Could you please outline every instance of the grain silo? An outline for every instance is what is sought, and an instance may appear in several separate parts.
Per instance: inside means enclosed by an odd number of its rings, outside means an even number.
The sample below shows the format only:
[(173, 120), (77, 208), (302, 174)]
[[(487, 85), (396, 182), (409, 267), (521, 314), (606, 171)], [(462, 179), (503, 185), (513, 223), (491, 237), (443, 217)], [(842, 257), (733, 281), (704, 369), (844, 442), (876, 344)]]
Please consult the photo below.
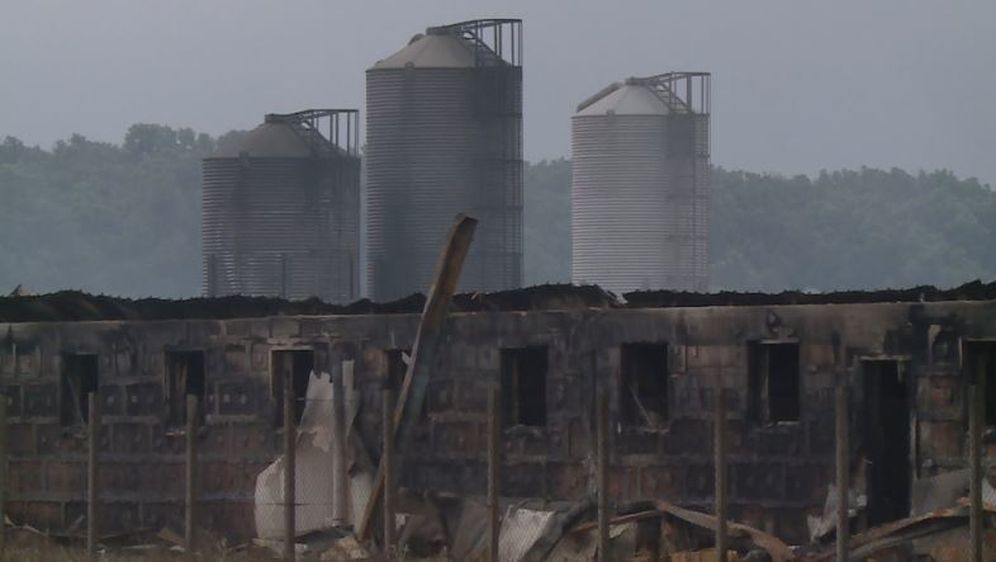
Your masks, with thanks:
[(202, 227), (203, 247), (203, 286), (206, 296), (234, 295), (270, 296), (297, 299), (318, 297), (329, 302), (346, 302), (358, 297), (359, 196), (358, 114), (357, 110), (309, 110), (295, 113), (266, 115), (264, 123), (246, 134), (235, 146), (223, 146), (203, 163)]
[(461, 276), (460, 290), (492, 291), (519, 287), (522, 282), (522, 116), (521, 20), (500, 19), (471, 21), (431, 28), (413, 37), (407, 46), (367, 69), (367, 130), (365, 155), (367, 208), (367, 275), (369, 296), (376, 300), (389, 300), (428, 290), (446, 234), (456, 213), (463, 212), (481, 221)]
[(708, 250), (710, 169), (709, 165), (710, 73), (676, 72), (643, 78), (633, 78), (609, 86), (579, 105), (572, 121), (572, 149), (573, 171), (572, 190), (573, 282), (595, 283), (616, 293), (646, 289), (707, 290), (709, 269)]

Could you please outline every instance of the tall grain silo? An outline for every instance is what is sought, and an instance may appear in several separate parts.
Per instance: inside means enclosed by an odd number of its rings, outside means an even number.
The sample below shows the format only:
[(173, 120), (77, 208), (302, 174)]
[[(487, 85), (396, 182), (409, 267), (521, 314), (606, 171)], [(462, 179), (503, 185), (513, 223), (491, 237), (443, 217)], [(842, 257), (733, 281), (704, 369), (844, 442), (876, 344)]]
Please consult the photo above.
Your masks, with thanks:
[(367, 132), (365, 153), (367, 209), (367, 276), (369, 296), (376, 300), (389, 300), (428, 290), (449, 227), (456, 213), (464, 212), (480, 220), (461, 278), (461, 291), (491, 291), (519, 287), (522, 282), (522, 114), (521, 19), (473, 20), (429, 29), (413, 37), (407, 46), (367, 69)]
[(358, 112), (354, 110), (308, 110), (290, 114), (267, 114), (264, 123), (251, 131), (234, 146), (223, 146), (202, 162), (203, 186), (202, 200), (203, 288), (206, 296), (241, 295), (282, 297), (292, 299), (318, 297), (329, 302), (348, 302), (358, 297), (359, 203), (360, 160), (358, 153)]
[(642, 78), (633, 78), (609, 86), (579, 105), (572, 121), (572, 151), (573, 171), (572, 190), (573, 282), (595, 283), (616, 293), (648, 289), (707, 291), (709, 282), (708, 244), (710, 188), (710, 73), (676, 72)]

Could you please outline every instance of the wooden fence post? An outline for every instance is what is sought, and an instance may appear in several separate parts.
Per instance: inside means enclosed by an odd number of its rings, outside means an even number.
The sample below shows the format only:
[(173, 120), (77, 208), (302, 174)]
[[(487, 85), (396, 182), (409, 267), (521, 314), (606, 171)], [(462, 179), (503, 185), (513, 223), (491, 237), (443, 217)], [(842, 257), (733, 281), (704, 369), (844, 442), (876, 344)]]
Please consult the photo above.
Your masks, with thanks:
[(849, 472), (850, 468), (849, 457), (848, 397), (847, 379), (838, 381), (835, 391), (835, 421), (836, 455), (837, 503), (838, 508), (837, 519), (836, 544), (837, 562), (847, 562), (848, 558), (847, 544), (849, 537)]
[(99, 516), (98, 512), (99, 490), (98, 458), (100, 417), (98, 394), (91, 391), (88, 395), (88, 465), (87, 488), (87, 528), (86, 543), (87, 555), (92, 559), (96, 557)]
[(596, 431), (598, 503), (598, 561), (603, 562), (608, 562), (611, 558), (609, 543), (609, 521), (610, 517), (608, 497), (609, 487), (609, 450), (608, 437), (609, 431), (608, 398), (606, 394), (602, 392), (597, 401)]
[(383, 435), (382, 464), (384, 476), (383, 501), (383, 546), (384, 552), (389, 559), (394, 556), (395, 540), (395, 511), (396, 481), (393, 437), (394, 433), (394, 396), (391, 388), (383, 388), (382, 393), (382, 427)]
[(982, 500), (982, 483), (984, 476), (982, 468), (982, 430), (985, 423), (985, 360), (980, 356), (975, 365), (974, 381), (970, 388), (969, 427), (970, 471), (970, 524), (971, 560), (975, 562), (983, 562), (983, 548), (984, 518)]
[(296, 409), (293, 377), (290, 372), (285, 372), (283, 381), (284, 447), (285, 470), (284, 487), (284, 500), (285, 504), (284, 517), (284, 560), (290, 562), (295, 561), (296, 523), (296, 492), (295, 487), (296, 455)]
[(715, 485), (715, 509), (717, 521), (715, 536), (717, 559), (725, 562), (728, 548), (727, 519), (727, 477), (726, 454), (726, 399), (725, 389), (721, 382), (715, 393), (714, 406), (714, 451)]
[(196, 502), (196, 478), (197, 438), (199, 415), (199, 400), (197, 394), (187, 394), (186, 399), (186, 456), (185, 525), (185, 545), (188, 553), (193, 553), (195, 548)]
[(500, 525), (500, 496), (501, 440), (501, 400), (500, 389), (496, 386), (490, 389), (488, 406), (489, 416), (488, 463), (488, 505), (490, 521), (489, 530), (489, 562), (498, 562)]
[(334, 503), (333, 508), (334, 524), (343, 525), (348, 521), (347, 512), (347, 502), (346, 497), (349, 492), (349, 481), (346, 457), (347, 453), (345, 420), (346, 418), (344, 393), (343, 374), (340, 372), (332, 376), (333, 391), (333, 426), (335, 445), (335, 455), (333, 459), (333, 483)]

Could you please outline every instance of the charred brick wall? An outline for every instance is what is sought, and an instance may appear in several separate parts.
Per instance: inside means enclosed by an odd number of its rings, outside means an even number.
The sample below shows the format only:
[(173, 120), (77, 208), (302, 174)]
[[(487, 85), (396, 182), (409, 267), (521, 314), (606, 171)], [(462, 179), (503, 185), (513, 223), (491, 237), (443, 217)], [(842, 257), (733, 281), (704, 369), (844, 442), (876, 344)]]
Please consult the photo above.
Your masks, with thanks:
[[(805, 515), (819, 513), (833, 475), (833, 384), (844, 377), (852, 384), (852, 456), (862, 456), (863, 359), (892, 357), (909, 365), (912, 398), (910, 469), (915, 479), (962, 465), (965, 427), (961, 342), (996, 337), (996, 304), (989, 302), (828, 305), (461, 313), (452, 318), (429, 387), (424, 418), (411, 444), (403, 482), (418, 489), (476, 495), (485, 493), (486, 389), (500, 381), (508, 349), (545, 348), (544, 423), (530, 426), (511, 424), (505, 429), (504, 495), (576, 500), (593, 492), (593, 397), (608, 392), (612, 406), (612, 494), (619, 502), (659, 497), (707, 510), (712, 502), (711, 410), (719, 380), (728, 388), (731, 506), (734, 517), (794, 541), (806, 541)], [(260, 319), (0, 324), (0, 375), (9, 406), (10, 516), (45, 530), (71, 531), (85, 511), (85, 441), (80, 424), (67, 424), (59, 415), (68, 396), (61, 380), (66, 353), (96, 353), (104, 427), (101, 439), (107, 532), (182, 521), (184, 431), (168, 428), (164, 395), (164, 351), (202, 350), (205, 358), (205, 426), (199, 438), (205, 525), (237, 539), (253, 535), (253, 495), (256, 475), (279, 454), (280, 436), (270, 384), (272, 350), (313, 348), (316, 369), (349, 379), (360, 399), (357, 430), (374, 459), (379, 452), (380, 390), (392, 373), (389, 351), (411, 349), (418, 321), (417, 315), (278, 317)], [(798, 344), (798, 417), (791, 421), (757, 420), (749, 417), (751, 344), (790, 342)], [(637, 342), (666, 344), (667, 416), (655, 426), (625, 423), (620, 346)]]

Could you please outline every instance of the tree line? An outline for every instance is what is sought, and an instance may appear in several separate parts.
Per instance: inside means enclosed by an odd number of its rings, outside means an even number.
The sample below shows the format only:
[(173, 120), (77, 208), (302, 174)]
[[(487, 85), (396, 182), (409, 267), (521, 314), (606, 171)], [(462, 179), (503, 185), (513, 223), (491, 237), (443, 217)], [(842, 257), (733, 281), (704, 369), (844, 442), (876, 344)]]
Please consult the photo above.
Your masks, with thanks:
[[(996, 279), (996, 193), (974, 179), (961, 179), (949, 171), (917, 172), (865, 168), (791, 177), (714, 168), (713, 176), (710, 255), (713, 288), (751, 290), (874, 288), (932, 284), (950, 286), (978, 278)], [(75, 134), (47, 149), (29, 146), (8, 135), (0, 145), (0, 292), (6, 293), (18, 285), (33, 293), (67, 288), (124, 296), (194, 296), (200, 292), (200, 161), (223, 143), (232, 142), (244, 133), (237, 130), (217, 138), (188, 129), (138, 123), (130, 127), (121, 144), (96, 142)], [(527, 283), (566, 282), (570, 277), (570, 161), (562, 159), (525, 165), (525, 275)]]

